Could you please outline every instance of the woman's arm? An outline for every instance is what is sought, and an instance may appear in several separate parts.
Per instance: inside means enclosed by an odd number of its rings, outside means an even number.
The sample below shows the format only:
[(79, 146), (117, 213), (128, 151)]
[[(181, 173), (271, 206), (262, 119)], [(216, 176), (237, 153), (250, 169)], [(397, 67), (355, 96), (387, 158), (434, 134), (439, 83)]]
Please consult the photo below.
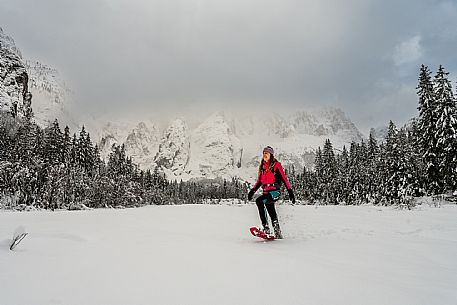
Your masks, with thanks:
[(281, 164), (279, 163), (281, 162), (277, 162), (277, 166), (276, 164), (277, 169), (279, 172), (281, 178), (285, 184), (287, 189), (290, 190), (291, 190), (291, 186), (284, 172)]

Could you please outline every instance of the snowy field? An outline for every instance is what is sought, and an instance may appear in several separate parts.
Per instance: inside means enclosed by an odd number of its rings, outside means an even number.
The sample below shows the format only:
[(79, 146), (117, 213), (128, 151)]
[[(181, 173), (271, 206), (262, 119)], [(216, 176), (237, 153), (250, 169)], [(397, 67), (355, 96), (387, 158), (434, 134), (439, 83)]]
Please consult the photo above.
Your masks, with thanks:
[[(329, 206), (325, 207), (280, 205), (278, 209), (285, 240), (266, 242), (249, 235), (249, 226), (258, 224), (257, 208), (253, 205), (150, 206), (138, 209), (46, 212), (0, 212), (0, 305), (29, 305), (50, 304), (75, 305), (194, 304), (259, 304), (263, 305), (304, 304), (342, 304), (457, 305), (457, 205), (445, 205), (440, 208), (422, 206), (412, 211), (370, 206), (354, 207)], [(22, 225), (29, 234), (13, 252), (8, 249), (14, 231)]]

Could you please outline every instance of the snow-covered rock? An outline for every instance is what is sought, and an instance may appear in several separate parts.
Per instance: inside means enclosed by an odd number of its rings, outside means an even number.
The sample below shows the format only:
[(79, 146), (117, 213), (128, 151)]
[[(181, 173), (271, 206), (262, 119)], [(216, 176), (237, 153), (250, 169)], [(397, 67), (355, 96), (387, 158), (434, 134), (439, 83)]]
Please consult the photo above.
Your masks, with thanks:
[(176, 177), (184, 171), (190, 159), (190, 137), (188, 125), (183, 119), (175, 119), (165, 131), (162, 137), (155, 159), (156, 165), (166, 173), (169, 178)]
[(73, 97), (71, 91), (60, 76), (57, 70), (42, 63), (23, 59), (20, 51), (16, 46), (13, 39), (5, 34), (0, 27), (0, 110), (9, 111), (15, 107), (18, 116), (23, 115), (23, 100), (27, 92), (31, 93), (32, 99), (33, 118), (36, 123), (42, 127), (46, 127), (57, 118), (62, 128), (67, 125), (74, 130), (79, 124), (78, 119), (76, 119), (72, 109)]
[(0, 27), (0, 110), (5, 111), (11, 111), (20, 116), (22, 113), (24, 95), (28, 92), (28, 77), (25, 65), (22, 60), (22, 56), (15, 44), (13, 39), (5, 34)]
[(151, 123), (149, 127), (145, 122), (140, 122), (136, 127), (131, 130), (126, 139), (124, 143), (125, 145), (127, 155), (131, 156), (134, 162), (138, 164), (142, 168), (149, 168), (153, 165), (154, 157), (158, 151), (159, 145), (160, 133), (158, 127)]
[(230, 177), (233, 169), (241, 167), (241, 163), (242, 151), (241, 142), (236, 136), (226, 121), (223, 113), (215, 113), (207, 119), (193, 131), (192, 136), (191, 154), (192, 158), (189, 167), (189, 173), (194, 176), (210, 178), (223, 177)]

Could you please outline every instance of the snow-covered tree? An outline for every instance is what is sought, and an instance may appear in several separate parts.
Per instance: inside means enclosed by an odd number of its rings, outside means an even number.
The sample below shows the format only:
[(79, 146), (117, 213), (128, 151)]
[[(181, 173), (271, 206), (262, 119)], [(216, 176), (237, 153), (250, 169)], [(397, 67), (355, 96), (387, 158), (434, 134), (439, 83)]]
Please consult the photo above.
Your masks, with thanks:
[(436, 145), (437, 169), (440, 174), (437, 187), (439, 191), (455, 190), (456, 186), (457, 174), (456, 170), (457, 160), (457, 110), (456, 101), (452, 89), (451, 83), (447, 77), (449, 73), (444, 70), (443, 66), (440, 66), (434, 80), (435, 85), (434, 90), (434, 94), (436, 101), (436, 117), (435, 130)]
[(62, 153), (63, 149), (64, 141), (63, 135), (60, 129), (57, 119), (52, 123), (52, 125), (45, 129), (44, 137), (43, 158), (46, 163), (53, 165), (60, 164), (62, 161)]
[(422, 65), (420, 70), (419, 81), (417, 92), (419, 99), (419, 104), (418, 108), (419, 112), (418, 123), (418, 129), (420, 134), (417, 139), (426, 166), (426, 171), (428, 188), (433, 193), (438, 193), (442, 188), (440, 181), (442, 180), (439, 168), (438, 140), (436, 136), (437, 132), (438, 110), (434, 87), (430, 71), (427, 66)]
[(70, 165), (71, 161), (71, 157), (72, 141), (70, 133), (70, 129), (67, 125), (64, 130), (63, 137), (62, 147), (61, 156), (60, 158), (62, 163), (67, 167)]
[(324, 144), (321, 161), (322, 163), (322, 168), (319, 177), (321, 184), (323, 197), (326, 202), (337, 203), (336, 200), (336, 179), (338, 170), (337, 169), (337, 164), (332, 144), (328, 138)]

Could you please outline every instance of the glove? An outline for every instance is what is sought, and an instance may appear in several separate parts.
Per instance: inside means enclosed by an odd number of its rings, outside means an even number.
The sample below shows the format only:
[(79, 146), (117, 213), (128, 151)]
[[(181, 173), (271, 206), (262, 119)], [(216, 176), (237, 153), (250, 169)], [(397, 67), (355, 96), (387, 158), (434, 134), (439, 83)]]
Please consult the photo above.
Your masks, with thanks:
[(288, 189), (287, 191), (288, 191), (289, 198), (293, 205), (294, 203), (295, 205), (296, 200), (295, 202), (295, 197), (293, 192), (292, 189)]
[(255, 192), (253, 189), (251, 189), (248, 194), (248, 200), (250, 201), (252, 199)]

